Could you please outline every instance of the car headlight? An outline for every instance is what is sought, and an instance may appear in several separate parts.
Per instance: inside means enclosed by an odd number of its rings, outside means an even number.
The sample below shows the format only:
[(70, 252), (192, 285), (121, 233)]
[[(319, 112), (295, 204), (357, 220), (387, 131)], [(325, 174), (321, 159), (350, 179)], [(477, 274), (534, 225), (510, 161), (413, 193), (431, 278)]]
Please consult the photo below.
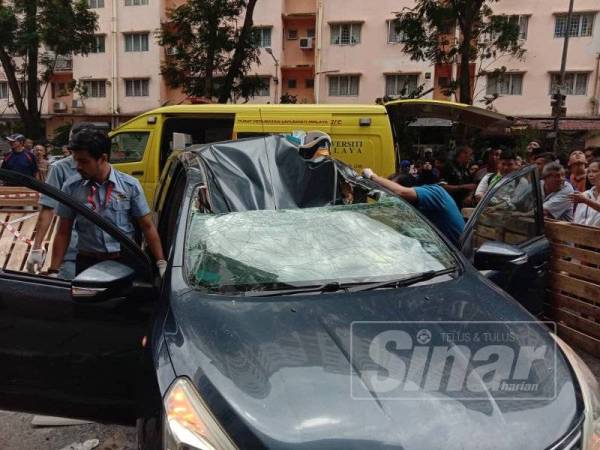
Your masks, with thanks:
[(188, 379), (184, 378), (177, 378), (167, 392), (164, 399), (163, 450), (236, 450), (237, 448), (212, 414), (208, 407)]
[(583, 427), (583, 444), (581, 448), (584, 450), (598, 450), (600, 447), (600, 391), (598, 382), (596, 378), (584, 361), (578, 356), (572, 348), (561, 339), (553, 334), (555, 340), (564, 353), (575, 373), (580, 387), (585, 409), (585, 417)]

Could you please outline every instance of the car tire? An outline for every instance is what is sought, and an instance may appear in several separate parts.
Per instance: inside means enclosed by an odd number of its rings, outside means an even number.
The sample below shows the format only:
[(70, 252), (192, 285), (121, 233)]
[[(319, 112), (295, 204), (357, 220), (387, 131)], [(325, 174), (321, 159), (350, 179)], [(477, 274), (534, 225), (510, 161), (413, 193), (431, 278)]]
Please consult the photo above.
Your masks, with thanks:
[(138, 450), (162, 450), (162, 422), (161, 417), (153, 416), (155, 417), (143, 418), (138, 418), (136, 422), (137, 434), (137, 446)]

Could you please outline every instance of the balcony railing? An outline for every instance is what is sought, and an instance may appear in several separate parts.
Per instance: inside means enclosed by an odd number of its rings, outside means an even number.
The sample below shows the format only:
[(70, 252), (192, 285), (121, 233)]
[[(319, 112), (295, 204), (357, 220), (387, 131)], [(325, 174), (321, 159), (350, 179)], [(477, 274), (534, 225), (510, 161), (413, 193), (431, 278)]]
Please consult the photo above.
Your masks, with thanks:
[(42, 57), (45, 62), (51, 67), (54, 63), (54, 72), (68, 72), (72, 71), (73, 67), (73, 60), (71, 55), (60, 55), (56, 56), (54, 52), (45, 52)]

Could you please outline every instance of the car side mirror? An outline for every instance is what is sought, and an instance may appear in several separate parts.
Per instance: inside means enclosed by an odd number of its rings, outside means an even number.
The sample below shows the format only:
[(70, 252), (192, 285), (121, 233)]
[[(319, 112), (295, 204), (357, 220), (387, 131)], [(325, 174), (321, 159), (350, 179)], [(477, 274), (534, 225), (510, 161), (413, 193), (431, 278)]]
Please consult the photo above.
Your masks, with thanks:
[(83, 302), (97, 302), (107, 300), (116, 296), (121, 296), (131, 289), (135, 275), (135, 271), (131, 268), (116, 261), (109, 260), (100, 262), (80, 273), (72, 281), (72, 287), (71, 291), (73, 300)]
[(512, 270), (528, 262), (528, 257), (526, 253), (519, 248), (515, 246), (499, 242), (492, 242), (483, 243), (480, 248), (475, 251), (474, 260), (474, 266), (479, 270)]

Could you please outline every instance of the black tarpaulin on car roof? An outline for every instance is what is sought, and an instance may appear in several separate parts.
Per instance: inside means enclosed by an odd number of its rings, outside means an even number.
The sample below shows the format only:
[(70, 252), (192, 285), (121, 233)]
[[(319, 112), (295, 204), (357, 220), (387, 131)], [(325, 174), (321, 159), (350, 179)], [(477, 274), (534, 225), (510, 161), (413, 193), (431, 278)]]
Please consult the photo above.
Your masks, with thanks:
[(207, 173), (207, 185), (212, 212), (219, 213), (238, 211), (300, 208), (333, 204), (337, 195), (338, 163), (327, 158), (316, 162), (304, 160), (299, 154), (297, 148), (281, 136), (268, 136), (206, 145), (195, 150)]

